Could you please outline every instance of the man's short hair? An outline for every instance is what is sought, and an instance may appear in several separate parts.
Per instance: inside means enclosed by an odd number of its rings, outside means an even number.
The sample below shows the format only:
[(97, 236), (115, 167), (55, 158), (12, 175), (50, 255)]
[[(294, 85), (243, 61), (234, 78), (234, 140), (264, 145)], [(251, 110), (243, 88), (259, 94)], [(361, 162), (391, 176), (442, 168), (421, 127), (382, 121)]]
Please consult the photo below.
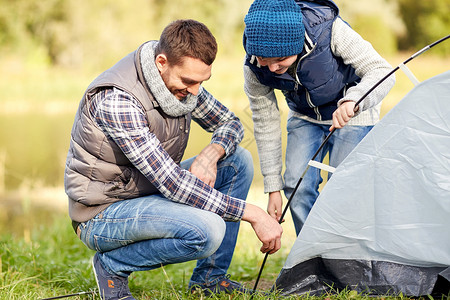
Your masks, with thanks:
[(182, 58), (186, 56), (199, 59), (208, 65), (211, 65), (215, 59), (217, 52), (217, 43), (215, 38), (210, 31), (204, 24), (194, 20), (188, 19), (186, 20), (177, 20), (172, 22), (163, 30), (157, 47), (155, 51), (156, 55), (162, 54), (166, 55), (169, 63), (173, 65), (176, 65), (180, 63)]

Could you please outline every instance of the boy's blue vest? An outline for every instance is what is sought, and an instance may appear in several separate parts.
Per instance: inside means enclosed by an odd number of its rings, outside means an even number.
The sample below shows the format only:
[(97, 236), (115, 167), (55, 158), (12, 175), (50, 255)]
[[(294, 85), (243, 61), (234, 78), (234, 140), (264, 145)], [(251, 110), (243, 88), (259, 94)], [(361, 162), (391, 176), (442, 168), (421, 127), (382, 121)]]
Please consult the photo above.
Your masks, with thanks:
[[(332, 113), (337, 109), (337, 103), (344, 95), (348, 87), (355, 85), (360, 80), (352, 66), (344, 64), (341, 58), (333, 55), (330, 46), (333, 21), (339, 16), (339, 9), (331, 0), (302, 1), (296, 0), (297, 4), (301, 7), (305, 29), (305, 41), (303, 50), (300, 54), (296, 71), (297, 79), (295, 79), (287, 73), (279, 75), (270, 71), (267, 66), (262, 67), (257, 62), (256, 57), (247, 54), (245, 63), (253, 71), (260, 82), (265, 85), (282, 91), (290, 109), (319, 121), (332, 119)], [(244, 47), (245, 49), (246, 38), (244, 34)]]

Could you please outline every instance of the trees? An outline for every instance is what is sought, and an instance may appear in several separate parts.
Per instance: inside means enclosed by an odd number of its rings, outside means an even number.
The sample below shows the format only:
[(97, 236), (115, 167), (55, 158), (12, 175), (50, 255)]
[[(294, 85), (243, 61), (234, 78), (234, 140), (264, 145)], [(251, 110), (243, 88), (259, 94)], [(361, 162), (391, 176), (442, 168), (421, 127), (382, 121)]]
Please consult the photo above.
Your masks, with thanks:
[[(405, 36), (400, 37), (399, 42), (400, 49), (419, 49), (449, 34), (450, 34), (450, 0), (438, 0), (416, 1), (412, 2), (409, 0), (397, 0), (400, 16), (404, 23), (407, 31)], [(450, 51), (450, 43), (444, 43), (440, 48), (435, 51), (448, 54)]]
[(243, 18), (252, 0), (238, 1), (214, 0), (209, 1), (197, 0), (184, 1), (180, 0), (118, 0), (114, 1), (104, 0), (89, 1), (65, 0), (43, 0), (39, 1), (19, 0), (0, 0), (0, 51), (9, 51), (21, 54), (39, 49), (43, 52), (52, 65), (76, 66), (82, 64), (105, 64), (118, 58), (144, 41), (152, 39), (158, 39), (161, 31), (169, 22), (178, 18), (193, 18), (205, 23), (215, 35), (219, 42), (221, 50), (237, 48), (242, 49)]
[[(0, 49), (3, 53), (7, 50), (21, 54), (36, 51), (42, 54), (51, 65), (67, 65), (74, 66), (94, 63), (104, 65), (115, 60), (144, 41), (151, 39), (158, 39), (160, 31), (169, 22), (177, 18), (193, 18), (205, 23), (212, 31), (218, 40), (220, 51), (242, 51), (242, 34), (244, 27), (243, 19), (252, 0), (235, 1), (219, 0), (118, 0), (114, 1), (104, 0), (89, 1), (65, 0), (42, 0), (38, 1), (22, 0), (0, 0)], [(363, 37), (373, 42), (377, 49), (384, 53), (390, 54), (398, 49), (415, 49), (420, 48), (449, 33), (450, 23), (450, 0), (431, 0), (415, 2), (408, 0), (372, 0), (368, 1), (336, 0), (341, 9), (341, 13)], [(450, 52), (450, 42), (437, 50), (446, 53)], [(405, 27), (403, 31), (397, 29)]]
[(67, 31), (68, 21), (71, 12), (67, 10), (67, 0), (61, 0), (32, 1), (22, 0), (18, 0), (12, 1), (4, 0), (0, 0), (0, 45), (15, 50), (26, 47), (42, 47), (45, 49), (50, 61), (54, 63), (58, 62), (58, 57), (65, 43), (64, 36)]

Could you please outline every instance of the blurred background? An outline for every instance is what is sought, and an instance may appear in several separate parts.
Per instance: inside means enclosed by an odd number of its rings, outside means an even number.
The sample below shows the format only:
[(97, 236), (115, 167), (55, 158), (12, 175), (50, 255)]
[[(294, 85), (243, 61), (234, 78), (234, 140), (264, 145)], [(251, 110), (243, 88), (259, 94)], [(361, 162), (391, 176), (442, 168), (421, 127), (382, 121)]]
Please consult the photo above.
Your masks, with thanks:
[[(251, 0), (117, 0), (113, 1), (59, 0), (0, 0), (0, 232), (9, 232), (26, 237), (34, 224), (46, 224), (53, 214), (66, 215), (66, 198), (63, 186), (64, 165), (69, 143), (70, 131), (76, 109), (86, 87), (95, 77), (145, 41), (158, 39), (161, 31), (170, 21), (181, 18), (193, 18), (206, 24), (217, 38), (219, 46), (218, 57), (213, 66), (213, 77), (203, 85), (241, 118), (246, 130), (242, 145), (252, 152), (255, 164), (255, 176), (249, 200), (265, 206), (266, 197), (263, 192), (256, 148), (253, 138), (251, 114), (243, 88), (242, 64), (244, 55), (242, 45), (243, 19), (250, 5)], [(407, 0), (336, 0), (343, 18), (367, 40), (371, 42), (377, 51), (390, 62), (395, 67), (421, 48), (450, 33), (450, 0), (411, 1)], [(450, 41), (445, 41), (408, 65), (421, 81), (450, 69)], [(404, 75), (397, 72), (397, 83), (383, 103), (383, 114), (387, 113), (413, 86)], [(194, 126), (185, 158), (194, 155), (208, 143), (210, 135), (202, 133), (198, 126)], [(279, 103), (285, 126), (287, 106), (280, 96)]]

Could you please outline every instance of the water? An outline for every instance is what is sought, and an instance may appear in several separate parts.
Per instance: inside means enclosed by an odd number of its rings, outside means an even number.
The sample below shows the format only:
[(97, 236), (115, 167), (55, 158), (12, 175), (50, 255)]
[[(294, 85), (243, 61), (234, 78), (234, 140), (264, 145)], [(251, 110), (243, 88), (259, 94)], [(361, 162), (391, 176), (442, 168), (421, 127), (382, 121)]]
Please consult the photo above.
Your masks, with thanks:
[(70, 131), (73, 121), (74, 114), (43, 115), (30, 113), (20, 114), (0, 115), (0, 157), (3, 159), (0, 162), (0, 168), (4, 173), (4, 181), (2, 184), (5, 190), (15, 190), (25, 183), (31, 185), (54, 186), (58, 186), (63, 184), (63, 171), (69, 143), (70, 135)]
[[(38, 113), (30, 111), (15, 113), (0, 113), (0, 233), (7, 232), (26, 236), (34, 227), (49, 224), (55, 215), (67, 214), (67, 198), (63, 187), (65, 162), (70, 140), (70, 134), (76, 110), (76, 105), (61, 113)], [(209, 142), (210, 134), (199, 134), (201, 130), (199, 126), (194, 124), (185, 158), (198, 153)]]
[(0, 114), (0, 232), (22, 235), (26, 238), (33, 228), (50, 223), (54, 215), (61, 212), (67, 201), (63, 191), (63, 171), (69, 143), (70, 131), (73, 121), (74, 113), (54, 114), (43, 114), (29, 112), (25, 113)]

